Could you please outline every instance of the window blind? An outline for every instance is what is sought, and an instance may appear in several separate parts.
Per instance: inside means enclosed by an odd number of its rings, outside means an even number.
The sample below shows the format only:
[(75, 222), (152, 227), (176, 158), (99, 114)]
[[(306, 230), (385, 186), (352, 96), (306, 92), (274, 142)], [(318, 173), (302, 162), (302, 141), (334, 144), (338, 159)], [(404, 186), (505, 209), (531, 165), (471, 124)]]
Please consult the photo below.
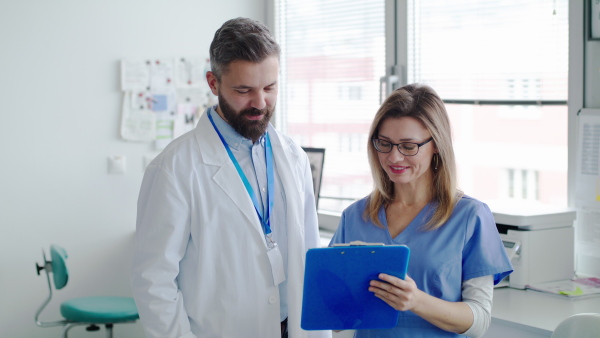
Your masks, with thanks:
[[(331, 0), (278, 0), (276, 4), (276, 37), (282, 48), (280, 86), (276, 122), (279, 129), (284, 131), (302, 146), (326, 148), (321, 196), (354, 199), (366, 195), (372, 187), (366, 152), (368, 128), (379, 105), (379, 80), (385, 73), (385, 0), (359, 0), (353, 1)], [(319, 206), (327, 209), (327, 201), (320, 200)]]
[(504, 102), (520, 103), (565, 104), (567, 99), (568, 55), (568, 0), (422, 0), (410, 0), (408, 12), (408, 38), (409, 82), (424, 82), (435, 88), (443, 99), (460, 103), (466, 101), (498, 104)]

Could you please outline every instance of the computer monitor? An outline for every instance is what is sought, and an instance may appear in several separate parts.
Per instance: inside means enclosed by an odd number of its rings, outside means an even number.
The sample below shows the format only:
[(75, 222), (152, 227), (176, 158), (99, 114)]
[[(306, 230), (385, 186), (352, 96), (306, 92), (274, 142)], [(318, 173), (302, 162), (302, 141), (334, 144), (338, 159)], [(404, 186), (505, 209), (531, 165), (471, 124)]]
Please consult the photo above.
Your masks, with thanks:
[(321, 186), (322, 176), (324, 162), (324, 158), (325, 148), (317, 148), (303, 147), (303, 150), (307, 153), (310, 164), (313, 180), (313, 184), (315, 200), (316, 206), (318, 207)]

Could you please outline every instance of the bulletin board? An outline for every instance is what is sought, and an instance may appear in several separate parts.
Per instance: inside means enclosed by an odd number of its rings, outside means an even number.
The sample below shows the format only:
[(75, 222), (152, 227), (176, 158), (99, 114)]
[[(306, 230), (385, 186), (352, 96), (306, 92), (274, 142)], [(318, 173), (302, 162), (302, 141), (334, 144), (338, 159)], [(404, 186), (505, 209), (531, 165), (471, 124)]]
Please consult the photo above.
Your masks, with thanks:
[(175, 138), (193, 129), (196, 125), (200, 115), (206, 107), (216, 104), (216, 98), (212, 93), (206, 82), (205, 73), (210, 70), (210, 63), (208, 58), (196, 57), (173, 57), (170, 58), (123, 59), (120, 66), (121, 78), (121, 88), (123, 92), (122, 113), (120, 129), (120, 136), (126, 141), (153, 142), (157, 150), (161, 150)]
[(596, 264), (600, 261), (600, 109), (582, 109), (578, 115), (578, 129), (576, 187), (575, 195), (577, 215), (575, 231), (576, 269), (578, 273), (593, 275), (600, 275), (600, 265)]

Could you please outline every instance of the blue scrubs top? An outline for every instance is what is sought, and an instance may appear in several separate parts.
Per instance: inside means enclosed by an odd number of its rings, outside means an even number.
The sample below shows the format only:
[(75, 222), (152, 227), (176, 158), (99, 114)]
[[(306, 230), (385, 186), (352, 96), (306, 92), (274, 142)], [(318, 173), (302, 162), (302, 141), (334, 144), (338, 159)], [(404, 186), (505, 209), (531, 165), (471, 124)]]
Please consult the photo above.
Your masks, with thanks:
[[(411, 251), (408, 269), (408, 274), (415, 282), (419, 289), (435, 297), (452, 302), (462, 301), (462, 282), (473, 278), (493, 275), (495, 285), (513, 271), (512, 267), (496, 227), (494, 218), (488, 206), (482, 202), (464, 195), (456, 206), (449, 220), (436, 230), (426, 231), (423, 227), (431, 217), (437, 205), (435, 202), (430, 202), (396, 238), (391, 238), (384, 208), (379, 209), (379, 218), (384, 227), (380, 228), (363, 216), (368, 197), (353, 203), (343, 212), (339, 226), (330, 244), (347, 243), (357, 240), (383, 243), (387, 245), (402, 244), (407, 245)], [(441, 330), (410, 311), (401, 311), (397, 326), (391, 329), (379, 330), (357, 330), (354, 337), (463, 337), (461, 335)]]

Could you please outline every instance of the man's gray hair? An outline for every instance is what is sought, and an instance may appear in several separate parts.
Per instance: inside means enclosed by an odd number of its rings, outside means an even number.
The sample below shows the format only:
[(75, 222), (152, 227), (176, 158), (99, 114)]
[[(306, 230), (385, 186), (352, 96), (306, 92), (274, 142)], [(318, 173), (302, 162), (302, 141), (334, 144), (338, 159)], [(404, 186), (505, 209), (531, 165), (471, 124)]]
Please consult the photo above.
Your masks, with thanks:
[(218, 80), (228, 71), (228, 67), (231, 62), (239, 60), (257, 63), (264, 61), (267, 57), (280, 55), (280, 47), (271, 34), (269, 30), (265, 25), (258, 21), (246, 18), (236, 18), (226, 21), (215, 33), (214, 38), (210, 46), (210, 55), (211, 69)]

